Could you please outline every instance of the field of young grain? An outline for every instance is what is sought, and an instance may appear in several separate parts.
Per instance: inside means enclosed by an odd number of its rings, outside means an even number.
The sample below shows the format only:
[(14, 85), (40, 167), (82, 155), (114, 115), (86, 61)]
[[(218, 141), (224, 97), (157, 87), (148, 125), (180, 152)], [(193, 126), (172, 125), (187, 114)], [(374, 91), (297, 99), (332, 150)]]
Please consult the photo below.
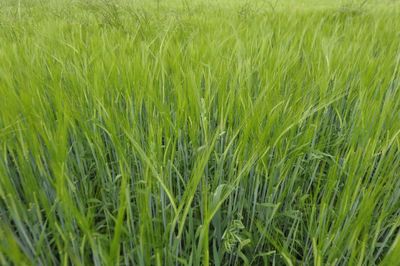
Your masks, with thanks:
[(320, 4), (310, 1), (231, 1), (225, 0), (167, 1), (35, 0), (2, 0), (0, 4), (0, 265), (379, 265), (400, 265), (400, 6), (397, 2), (348, 1)]

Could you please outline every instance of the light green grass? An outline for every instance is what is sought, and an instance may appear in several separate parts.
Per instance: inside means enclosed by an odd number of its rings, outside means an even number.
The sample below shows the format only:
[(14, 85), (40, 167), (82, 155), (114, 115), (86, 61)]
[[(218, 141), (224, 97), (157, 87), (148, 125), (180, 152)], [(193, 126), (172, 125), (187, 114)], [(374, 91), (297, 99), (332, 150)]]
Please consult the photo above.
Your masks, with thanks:
[(183, 2), (154, 1), (150, 3), (106, 1), (0, 1), (0, 265), (264, 265), (400, 265), (400, 12), (396, 1), (359, 3), (344, 1), (320, 5), (315, 2), (263, 1), (209, 1)]

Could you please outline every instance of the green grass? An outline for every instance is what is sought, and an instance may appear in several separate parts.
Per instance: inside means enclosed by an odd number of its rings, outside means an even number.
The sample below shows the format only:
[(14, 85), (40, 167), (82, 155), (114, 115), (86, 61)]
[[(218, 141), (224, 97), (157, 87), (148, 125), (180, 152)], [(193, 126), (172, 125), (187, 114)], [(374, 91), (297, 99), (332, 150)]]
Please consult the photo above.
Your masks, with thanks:
[(400, 265), (400, 6), (394, 1), (379, 2), (343, 1), (332, 4), (286, 1), (154, 1), (150, 3), (88, 0), (66, 1), (0, 0), (0, 265), (376, 265)]

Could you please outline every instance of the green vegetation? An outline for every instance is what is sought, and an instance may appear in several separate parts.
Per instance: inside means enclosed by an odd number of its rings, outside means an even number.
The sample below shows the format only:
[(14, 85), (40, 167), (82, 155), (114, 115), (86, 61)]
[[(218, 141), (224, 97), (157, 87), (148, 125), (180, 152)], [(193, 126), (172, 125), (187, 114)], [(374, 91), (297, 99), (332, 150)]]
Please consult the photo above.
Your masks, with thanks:
[(7, 265), (377, 265), (399, 265), (400, 253), (400, 11), (396, 2), (342, 2), (329, 5), (275, 1), (186, 1), (170, 3), (164, 0), (148, 3), (88, 0), (70, 1), (0, 0), (0, 265)]

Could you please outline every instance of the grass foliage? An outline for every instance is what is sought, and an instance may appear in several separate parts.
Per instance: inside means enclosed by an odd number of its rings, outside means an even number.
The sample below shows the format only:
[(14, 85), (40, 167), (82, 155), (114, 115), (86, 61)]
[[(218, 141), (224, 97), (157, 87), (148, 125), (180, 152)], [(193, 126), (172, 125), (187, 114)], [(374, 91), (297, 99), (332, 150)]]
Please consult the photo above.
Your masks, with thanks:
[(280, 265), (398, 265), (400, 258), (400, 15), (396, 3), (379, 4), (352, 2), (323, 6), (262, 1), (175, 2), (156, 1), (146, 4), (135, 2), (82, 0), (76, 1), (5, 1), (0, 1), (0, 265)]

